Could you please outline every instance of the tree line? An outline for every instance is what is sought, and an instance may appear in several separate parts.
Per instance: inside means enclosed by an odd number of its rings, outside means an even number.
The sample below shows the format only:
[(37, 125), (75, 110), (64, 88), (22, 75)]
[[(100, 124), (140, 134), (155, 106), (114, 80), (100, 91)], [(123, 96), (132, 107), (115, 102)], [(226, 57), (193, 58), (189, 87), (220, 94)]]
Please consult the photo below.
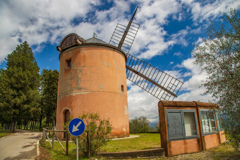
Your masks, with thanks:
[(156, 132), (160, 133), (159, 123), (156, 123), (155, 127), (151, 127), (150, 125), (150, 121), (146, 118), (148, 117), (141, 116), (139, 117), (135, 117), (137, 118), (132, 119), (129, 121), (129, 125), (130, 133), (143, 133), (152, 132)]
[(0, 124), (3, 129), (8, 129), (12, 132), (14, 132), (16, 128), (23, 129), (41, 129), (43, 120), (47, 126), (55, 123), (55, 114), (57, 103), (57, 96), (58, 74), (58, 70), (49, 70), (43, 69), (40, 75), (39, 73), (40, 69), (37, 64), (32, 51), (32, 50), (26, 41), (21, 44), (17, 46), (15, 50), (5, 58), (6, 62), (6, 68), (0, 70)]

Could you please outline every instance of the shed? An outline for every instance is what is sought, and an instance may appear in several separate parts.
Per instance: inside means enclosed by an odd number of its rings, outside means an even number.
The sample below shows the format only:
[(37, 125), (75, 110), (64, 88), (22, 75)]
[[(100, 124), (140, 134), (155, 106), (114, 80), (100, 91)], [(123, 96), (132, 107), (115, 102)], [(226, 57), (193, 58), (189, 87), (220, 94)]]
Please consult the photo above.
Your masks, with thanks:
[(181, 101), (159, 101), (158, 106), (159, 112), (159, 116), (161, 139), (161, 146), (166, 149), (165, 153), (167, 157), (186, 153), (190, 153), (202, 151), (217, 146), (221, 143), (226, 142), (225, 133), (221, 124), (220, 114), (218, 105), (211, 103), (199, 102), (191, 101), (193, 102)]

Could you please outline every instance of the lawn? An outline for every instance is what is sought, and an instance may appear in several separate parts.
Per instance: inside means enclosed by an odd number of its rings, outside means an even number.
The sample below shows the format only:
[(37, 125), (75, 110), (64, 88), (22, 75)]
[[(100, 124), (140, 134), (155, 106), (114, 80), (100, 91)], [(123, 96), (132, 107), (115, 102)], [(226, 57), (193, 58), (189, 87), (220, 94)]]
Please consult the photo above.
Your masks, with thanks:
[[(156, 147), (160, 147), (160, 134), (136, 134), (140, 136), (136, 138), (117, 140), (111, 140), (104, 146), (100, 149), (100, 152), (114, 152), (129, 151), (147, 149)], [(48, 153), (48, 159), (54, 159), (52, 160), (62, 159), (60, 160), (75, 159), (76, 157), (76, 151), (74, 150), (76, 147), (76, 145), (72, 142), (69, 143), (69, 156), (66, 156), (63, 150), (57, 141), (56, 143), (55, 141), (54, 148), (53, 150), (52, 150), (48, 141), (46, 141), (46, 145), (41, 144), (46, 150), (47, 155)], [(65, 143), (65, 142), (61, 142), (65, 149), (66, 144)]]
[(147, 133), (145, 134), (131, 134), (133, 135), (137, 135), (141, 136), (137, 138), (118, 140), (112, 140), (108, 142), (106, 146), (101, 147), (100, 151), (103, 152), (114, 152), (131, 151), (140, 150), (149, 149), (162, 146), (160, 144), (160, 134)]
[[(41, 140), (40, 145), (41, 143), (40, 153), (41, 151), (40, 157), (41, 157), (40, 159), (58, 160), (60, 159), (63, 160), (67, 160), (76, 159), (76, 152), (74, 150), (76, 147), (77, 146), (73, 143), (69, 143), (69, 155), (67, 156), (63, 150), (58, 142), (55, 142), (54, 145), (54, 149), (52, 149), (48, 141), (47, 140), (45, 145), (44, 145)], [(64, 147), (65, 148), (66, 148), (66, 144), (65, 142), (61, 142)]]
[[(148, 149), (156, 147), (160, 147), (160, 135), (158, 134), (137, 134), (141, 137), (130, 139), (116, 140), (112, 140), (108, 142), (105, 146), (101, 147), (100, 152), (113, 152), (130, 151)], [(164, 160), (176, 160), (174, 159), (183, 160), (189, 160), (194, 159), (201, 160), (205, 159), (212, 160), (233, 160), (237, 159), (236, 160), (240, 159), (240, 154), (236, 152), (232, 146), (232, 145), (226, 143), (218, 146), (214, 148), (204, 151), (196, 153), (186, 154), (176, 156), (172, 157), (167, 157), (155, 158), (153, 159)], [(43, 159), (59, 160), (57, 159), (65, 160), (76, 159), (76, 150), (73, 150), (77, 147), (76, 146), (73, 142), (69, 144), (69, 156), (66, 156), (60, 145), (56, 141), (55, 144), (53, 151), (47, 141), (43, 148), (42, 146), (41, 155), (44, 149), (43, 153), (47, 155), (42, 155)], [(101, 158), (97, 157), (97, 159), (103, 159), (105, 158)], [(65, 147), (65, 143), (63, 142), (64, 147)], [(44, 156), (48, 157), (44, 159)], [(80, 155), (80, 159), (82, 159), (81, 157)]]

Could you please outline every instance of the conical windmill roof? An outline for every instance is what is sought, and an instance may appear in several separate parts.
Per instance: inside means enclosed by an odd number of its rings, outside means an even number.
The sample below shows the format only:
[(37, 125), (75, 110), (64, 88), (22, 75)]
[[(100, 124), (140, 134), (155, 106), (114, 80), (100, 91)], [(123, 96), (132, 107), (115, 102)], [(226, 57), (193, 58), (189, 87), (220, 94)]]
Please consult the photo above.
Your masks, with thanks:
[(97, 38), (93, 37), (94, 38), (87, 39), (85, 43), (96, 43), (107, 44), (107, 43)]
[(115, 52), (117, 50), (121, 52), (121, 53), (125, 58), (126, 62), (127, 61), (127, 57), (125, 53), (121, 50), (114, 46), (99, 39), (95, 37), (93, 37), (91, 38), (86, 40), (83, 45), (86, 44), (84, 45), (88, 45), (89, 43), (89, 45), (93, 44), (96, 45), (100, 44), (102, 46), (111, 47), (109, 48), (114, 48)]

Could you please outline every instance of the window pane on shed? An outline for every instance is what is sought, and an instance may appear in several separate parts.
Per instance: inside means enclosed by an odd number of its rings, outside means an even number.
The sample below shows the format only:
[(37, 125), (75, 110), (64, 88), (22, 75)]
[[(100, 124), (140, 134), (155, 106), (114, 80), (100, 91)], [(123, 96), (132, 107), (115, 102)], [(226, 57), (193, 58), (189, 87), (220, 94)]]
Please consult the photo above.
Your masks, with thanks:
[(192, 136), (197, 135), (196, 127), (195, 116), (194, 112), (184, 112), (184, 118), (185, 126), (185, 130), (186, 136)]
[(183, 125), (181, 117), (181, 113), (179, 112), (180, 113), (174, 112), (169, 112), (168, 115), (168, 132), (170, 139), (175, 138), (182, 138), (184, 136), (183, 133)]
[(209, 117), (211, 130), (213, 132), (217, 131), (216, 130), (216, 126), (214, 117), (214, 113), (213, 112), (209, 112)]
[(209, 124), (207, 111), (201, 111), (201, 116), (203, 131), (205, 133), (210, 132), (210, 129)]
[(216, 115), (218, 127), (219, 131), (222, 131), (223, 130), (222, 119), (221, 115), (218, 111), (216, 114)]

